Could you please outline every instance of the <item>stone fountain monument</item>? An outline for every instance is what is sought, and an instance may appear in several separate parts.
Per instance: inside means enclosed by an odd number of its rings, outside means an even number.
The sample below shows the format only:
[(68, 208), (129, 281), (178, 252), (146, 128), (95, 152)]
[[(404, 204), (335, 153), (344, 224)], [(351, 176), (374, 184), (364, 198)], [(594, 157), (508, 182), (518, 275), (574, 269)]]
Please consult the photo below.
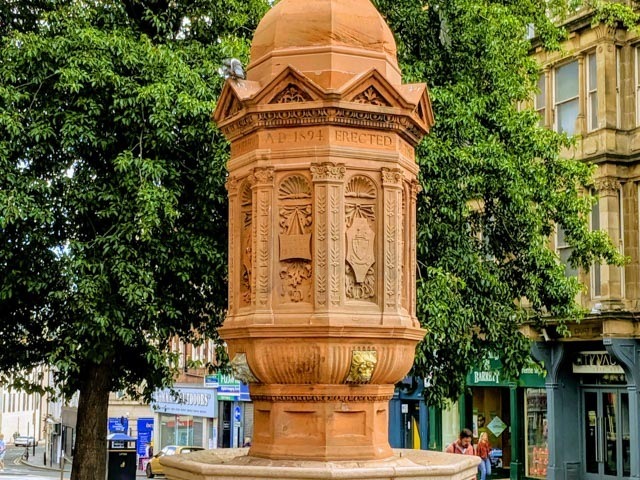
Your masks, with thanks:
[(391, 449), (388, 442), (388, 405), (396, 383), (406, 375), (413, 362), (416, 344), (425, 336), (416, 317), (416, 199), (419, 189), (414, 149), (434, 122), (426, 84), (402, 85), (393, 34), (370, 0), (282, 0), (262, 19), (253, 39), (247, 77), (227, 79), (213, 118), (232, 145), (227, 186), (229, 197), (229, 312), (220, 334), (226, 342), (236, 377), (249, 383), (254, 407), (254, 434), (251, 449), (211, 450), (162, 460), (168, 479), (428, 478), (475, 479), (477, 459), (434, 452)]

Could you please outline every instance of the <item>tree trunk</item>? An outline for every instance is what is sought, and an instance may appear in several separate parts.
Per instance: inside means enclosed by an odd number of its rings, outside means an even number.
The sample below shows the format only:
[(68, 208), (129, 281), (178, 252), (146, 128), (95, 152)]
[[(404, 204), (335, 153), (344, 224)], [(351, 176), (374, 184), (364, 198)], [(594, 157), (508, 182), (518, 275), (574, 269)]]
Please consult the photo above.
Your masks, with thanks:
[(71, 480), (100, 480), (106, 478), (106, 460), (108, 408), (111, 374), (107, 360), (98, 365), (91, 365), (86, 372), (85, 379), (80, 389), (77, 416), (77, 431), (72, 469)]

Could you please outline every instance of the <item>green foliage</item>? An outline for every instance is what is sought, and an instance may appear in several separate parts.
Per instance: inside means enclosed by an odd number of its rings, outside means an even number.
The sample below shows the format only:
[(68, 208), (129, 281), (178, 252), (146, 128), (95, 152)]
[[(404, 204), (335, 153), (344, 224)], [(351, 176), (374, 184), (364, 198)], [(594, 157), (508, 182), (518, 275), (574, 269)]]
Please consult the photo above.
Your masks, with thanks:
[(247, 58), (250, 34), (269, 5), (264, 1), (49, 0), (11, 0), (2, 4), (0, 31), (0, 211), (0, 335), (3, 340), (0, 370), (5, 381), (42, 362), (54, 367), (67, 395), (87, 386), (89, 368), (100, 363), (109, 364), (111, 390), (125, 390), (148, 398), (155, 388), (167, 385), (175, 373), (168, 341), (175, 336), (197, 344), (205, 336), (214, 339), (226, 305), (226, 193), (223, 187), (228, 146), (209, 120), (222, 84), (218, 71), (224, 57)]
[(418, 349), (413, 373), (430, 378), (432, 387), (426, 390), (429, 402), (436, 403), (460, 395), (469, 369), (492, 352), (500, 355), (505, 374), (515, 377), (529, 355), (529, 343), (518, 331), (524, 321), (542, 324), (550, 318), (577, 319), (582, 313), (573, 300), (581, 287), (575, 279), (566, 278), (556, 255), (547, 246), (556, 223), (562, 224), (575, 251), (571, 261), (587, 270), (593, 262), (604, 261), (620, 264), (623, 260), (605, 234), (589, 231), (587, 221), (593, 198), (581, 196), (582, 188), (591, 184), (592, 167), (578, 161), (559, 157), (560, 150), (571, 144), (567, 138), (540, 127), (536, 112), (518, 107), (533, 98), (540, 67), (529, 57), (530, 43), (526, 37), (527, 27), (533, 24), (545, 47), (557, 49), (565, 33), (550, 22), (545, 12), (552, 6), (555, 13), (566, 12), (568, 2), (459, 0), (453, 1), (381, 0), (376, 1), (398, 39), (399, 57), (406, 82), (424, 81), (428, 84), (437, 124), (418, 150), (424, 192), (419, 198), (418, 224), (419, 274), (418, 288), (419, 318), (429, 333)]

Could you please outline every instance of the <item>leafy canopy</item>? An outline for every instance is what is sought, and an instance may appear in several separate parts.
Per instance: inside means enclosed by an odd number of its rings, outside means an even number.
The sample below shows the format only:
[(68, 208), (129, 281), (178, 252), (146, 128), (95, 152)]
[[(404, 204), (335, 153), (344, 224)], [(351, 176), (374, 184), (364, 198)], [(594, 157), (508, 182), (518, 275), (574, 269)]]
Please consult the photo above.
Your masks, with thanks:
[(4, 380), (42, 362), (54, 366), (67, 395), (82, 387), (89, 366), (106, 362), (111, 370), (110, 388), (148, 396), (156, 387), (168, 384), (176, 371), (169, 342), (175, 335), (196, 344), (205, 336), (215, 339), (226, 301), (226, 193), (223, 187), (227, 144), (209, 121), (223, 81), (217, 71), (225, 56), (246, 57), (250, 35), (268, 5), (262, 1), (20, 0), (3, 2), (0, 29), (0, 200), (0, 333), (4, 347), (0, 353), (0, 369)]
[(572, 143), (570, 139), (539, 126), (539, 119), (533, 109), (521, 108), (533, 98), (541, 68), (529, 55), (531, 44), (525, 33), (532, 24), (546, 48), (558, 48), (565, 33), (550, 21), (546, 11), (555, 15), (571, 13), (570, 2), (460, 0), (451, 1), (377, 0), (398, 40), (400, 65), (407, 81), (427, 81), (436, 118), (435, 126), (418, 150), (424, 193), (419, 197), (418, 228), (419, 279), (418, 284), (419, 318), (429, 332), (418, 349), (413, 373), (432, 380), (426, 396), (434, 403), (460, 395), (467, 373), (473, 365), (491, 353), (500, 355), (506, 375), (515, 378), (529, 355), (529, 342), (518, 332), (523, 322), (544, 323), (548, 318), (577, 319), (582, 313), (574, 300), (581, 287), (575, 279), (566, 277), (555, 253), (548, 248), (548, 240), (558, 223), (563, 226), (574, 249), (572, 263), (588, 269), (593, 262), (623, 263), (623, 259), (603, 232), (590, 232), (587, 221), (593, 198), (582, 195), (582, 189), (592, 183), (593, 167), (576, 160), (563, 158), (558, 154)]

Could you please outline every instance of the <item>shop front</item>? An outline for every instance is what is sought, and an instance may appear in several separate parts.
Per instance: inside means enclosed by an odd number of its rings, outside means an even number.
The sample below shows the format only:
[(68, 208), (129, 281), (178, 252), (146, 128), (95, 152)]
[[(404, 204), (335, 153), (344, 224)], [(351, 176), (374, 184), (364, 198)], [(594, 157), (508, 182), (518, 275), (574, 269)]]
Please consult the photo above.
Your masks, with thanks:
[(215, 440), (214, 434), (217, 423), (218, 414), (216, 393), (215, 389), (190, 387), (186, 388), (177, 387), (172, 390), (166, 389), (155, 393), (151, 405), (155, 414), (154, 423), (157, 427), (154, 432), (154, 440), (155, 450), (158, 451), (166, 445), (197, 446), (208, 448)]
[(493, 476), (500, 478), (509, 477), (513, 479), (528, 478), (543, 479), (546, 475), (546, 460), (548, 456), (548, 447), (546, 434), (547, 422), (547, 409), (544, 379), (538, 367), (532, 364), (524, 368), (516, 382), (502, 376), (500, 361), (496, 358), (490, 358), (469, 373), (467, 379), (470, 395), (462, 399), (464, 417), (466, 426), (472, 429), (475, 443), (483, 433), (486, 433), (492, 448), (491, 457)]
[(534, 347), (534, 355), (549, 365), (546, 386), (548, 402), (548, 436), (549, 442), (548, 479), (622, 480), (640, 477), (640, 401), (637, 384), (640, 379), (640, 345), (637, 339), (605, 338), (592, 341), (556, 342), (537, 342)]
[(245, 446), (251, 443), (251, 439), (253, 435), (253, 405), (250, 398), (248, 385), (238, 380), (232, 375), (219, 372), (205, 377), (205, 385), (215, 389), (217, 393), (218, 407), (218, 421), (214, 430), (214, 444), (209, 448), (235, 448)]

